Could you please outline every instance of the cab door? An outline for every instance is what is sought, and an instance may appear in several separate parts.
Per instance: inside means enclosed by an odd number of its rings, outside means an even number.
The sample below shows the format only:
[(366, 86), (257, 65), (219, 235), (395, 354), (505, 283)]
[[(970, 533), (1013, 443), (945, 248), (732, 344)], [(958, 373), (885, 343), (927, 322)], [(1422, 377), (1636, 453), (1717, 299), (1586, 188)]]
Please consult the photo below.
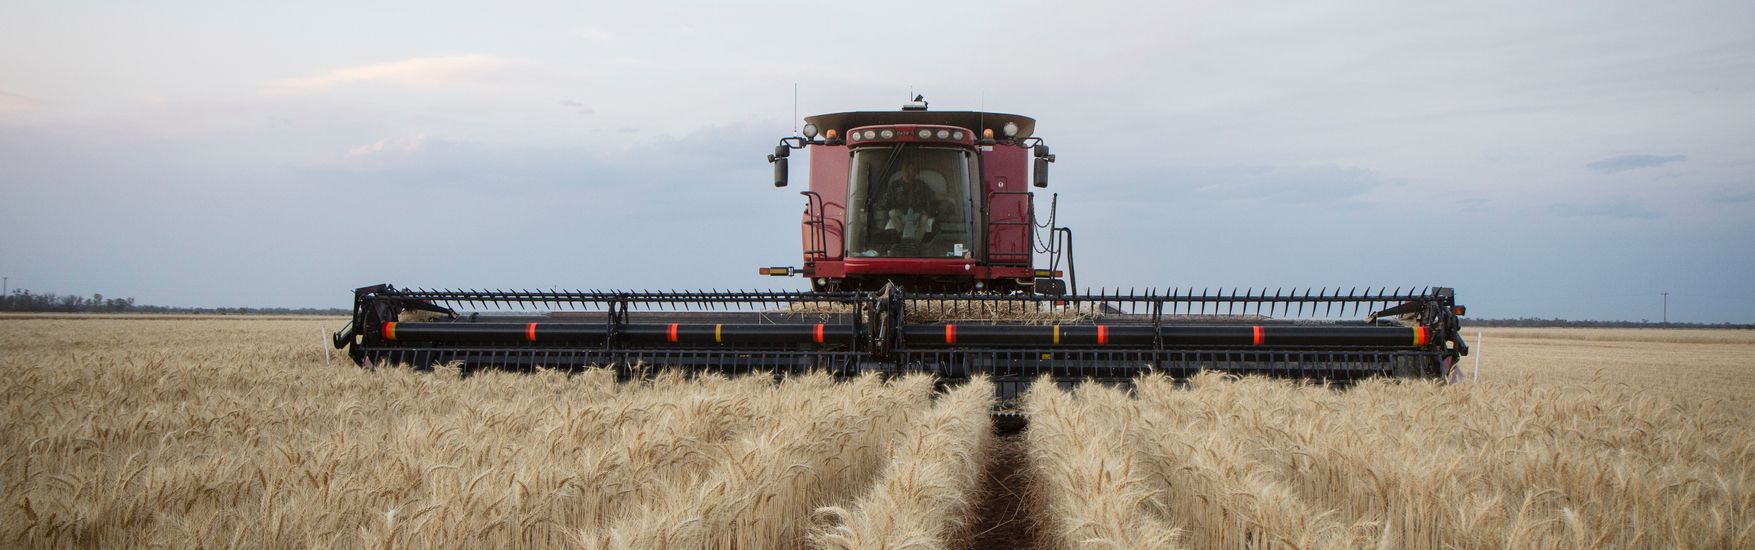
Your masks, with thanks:
[(984, 184), (984, 219), (987, 225), (987, 258), (992, 265), (1030, 265), (1034, 222), (1032, 214), (1032, 198), (1025, 169), (1028, 162), (1028, 150), (1020, 146), (999, 144), (981, 152)]

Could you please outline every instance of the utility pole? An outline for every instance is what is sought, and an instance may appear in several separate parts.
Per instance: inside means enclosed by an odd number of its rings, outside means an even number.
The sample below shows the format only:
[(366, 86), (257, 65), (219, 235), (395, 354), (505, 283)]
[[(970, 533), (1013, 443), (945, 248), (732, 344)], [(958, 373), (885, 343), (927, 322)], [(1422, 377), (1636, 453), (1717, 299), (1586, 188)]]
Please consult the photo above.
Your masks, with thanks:
[(1667, 325), (1668, 324), (1667, 313), (1667, 298), (1670, 293), (1666, 291), (1660, 293), (1663, 297), (1663, 323)]

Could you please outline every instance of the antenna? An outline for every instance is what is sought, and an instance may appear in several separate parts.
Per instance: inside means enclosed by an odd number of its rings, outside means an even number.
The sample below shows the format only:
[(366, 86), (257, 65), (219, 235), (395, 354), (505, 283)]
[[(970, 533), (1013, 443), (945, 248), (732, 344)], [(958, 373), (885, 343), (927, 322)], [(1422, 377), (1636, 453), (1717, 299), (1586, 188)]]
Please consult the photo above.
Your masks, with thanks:
[(793, 129), (793, 135), (799, 135), (798, 118), (798, 83), (794, 82), (794, 90), (792, 119), (794, 128)]

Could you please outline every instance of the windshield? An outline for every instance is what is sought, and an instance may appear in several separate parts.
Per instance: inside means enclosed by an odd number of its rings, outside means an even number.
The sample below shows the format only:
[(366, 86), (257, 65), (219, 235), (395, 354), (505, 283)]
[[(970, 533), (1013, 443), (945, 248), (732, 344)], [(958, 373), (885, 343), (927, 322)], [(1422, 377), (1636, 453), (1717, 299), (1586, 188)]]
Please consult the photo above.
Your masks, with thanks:
[(858, 257), (963, 258), (972, 256), (969, 218), (972, 206), (968, 195), (970, 172), (968, 153), (960, 149), (899, 144), (891, 147), (862, 148), (853, 153), (848, 200), (847, 225), (847, 256)]

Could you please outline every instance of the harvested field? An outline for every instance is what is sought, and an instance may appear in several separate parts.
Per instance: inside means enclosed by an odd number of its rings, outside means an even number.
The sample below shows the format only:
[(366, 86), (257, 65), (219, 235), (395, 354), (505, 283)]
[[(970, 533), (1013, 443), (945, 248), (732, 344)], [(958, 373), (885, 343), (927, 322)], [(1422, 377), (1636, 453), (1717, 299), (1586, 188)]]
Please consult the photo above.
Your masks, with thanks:
[(1372, 383), (1347, 391), (1269, 381), (1202, 378), (1186, 389), (1147, 379), (1134, 399), (1111, 388), (1039, 386), (1026, 401), (1031, 429), (1005, 438), (989, 433), (988, 393), (979, 383), (936, 395), (925, 377), (835, 383), (825, 377), (658, 380), (619, 386), (603, 375), (366, 371), (323, 355), (318, 331), (341, 320), (294, 318), (159, 318), (0, 317), (0, 415), (0, 545), (12, 547), (120, 546), (775, 547), (959, 547), (967, 544), (1033, 542), (1044, 547), (1755, 547), (1755, 332), (1487, 329), (1481, 382), (1457, 385)]

